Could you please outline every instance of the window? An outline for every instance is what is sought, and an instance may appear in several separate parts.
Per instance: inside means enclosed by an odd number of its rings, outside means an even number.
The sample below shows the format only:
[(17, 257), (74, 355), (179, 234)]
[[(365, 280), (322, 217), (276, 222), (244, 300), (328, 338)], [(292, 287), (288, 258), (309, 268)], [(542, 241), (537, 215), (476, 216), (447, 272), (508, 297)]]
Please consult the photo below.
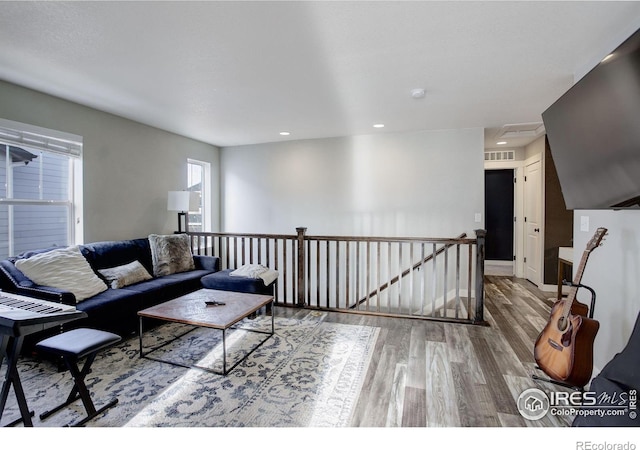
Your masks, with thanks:
[(79, 197), (76, 192), (82, 185), (77, 183), (81, 174), (80, 166), (81, 138), (67, 134), (0, 119), (0, 258), (17, 255), (25, 251), (55, 246), (66, 246), (76, 242), (82, 235), (81, 221), (74, 217), (81, 211), (76, 202)]
[(199, 206), (198, 211), (191, 211), (188, 216), (189, 227), (189, 231), (211, 231), (210, 195), (210, 188), (209, 184), (210, 176), (210, 163), (188, 159), (187, 191), (196, 192), (199, 194)]

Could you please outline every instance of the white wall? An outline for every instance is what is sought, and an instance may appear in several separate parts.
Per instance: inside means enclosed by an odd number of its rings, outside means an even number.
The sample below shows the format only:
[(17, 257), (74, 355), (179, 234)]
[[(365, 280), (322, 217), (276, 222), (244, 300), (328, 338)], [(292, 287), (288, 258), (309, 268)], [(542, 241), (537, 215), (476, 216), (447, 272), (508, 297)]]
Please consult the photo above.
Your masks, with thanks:
[[(582, 210), (574, 212), (574, 274), (584, 253), (586, 246), (598, 227), (607, 227), (608, 233), (601, 247), (592, 251), (589, 255), (581, 283), (593, 288), (596, 293), (596, 304), (594, 310), (594, 318), (601, 324), (594, 345), (594, 365), (599, 371), (617, 353), (622, 350), (628, 340), (640, 310), (640, 210), (621, 210), (617, 211), (597, 210)], [(580, 289), (578, 295), (579, 301), (589, 304), (590, 294), (585, 289)], [(589, 231), (581, 231), (581, 217), (587, 217), (589, 222)]]
[(476, 213), (484, 214), (483, 129), (472, 129), (355, 136), (351, 137), (297, 141), (223, 148), (221, 154), (223, 230), (233, 232), (295, 233), (296, 226), (306, 226), (310, 235), (340, 235), (454, 237), (464, 231), (473, 238), (473, 230), (484, 227), (484, 216), (479, 223), (474, 222)]
[(187, 189), (187, 157), (211, 163), (214, 181), (212, 196), (214, 200), (212, 204), (214, 231), (219, 223), (218, 183), (219, 171), (219, 149), (216, 147), (44, 94), (0, 81), (0, 118), (11, 120), (83, 136), (84, 141), (83, 158), (84, 186), (84, 242), (143, 237), (151, 233), (171, 233), (177, 228), (177, 213), (166, 211), (168, 191)]

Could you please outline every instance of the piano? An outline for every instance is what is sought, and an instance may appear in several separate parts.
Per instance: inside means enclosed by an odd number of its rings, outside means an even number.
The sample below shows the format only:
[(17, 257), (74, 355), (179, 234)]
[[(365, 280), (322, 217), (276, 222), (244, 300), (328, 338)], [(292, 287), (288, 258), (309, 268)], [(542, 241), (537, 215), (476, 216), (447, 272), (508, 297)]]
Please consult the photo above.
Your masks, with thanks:
[(25, 336), (61, 325), (65, 323), (86, 317), (86, 313), (78, 310), (74, 306), (37, 299), (4, 292), (0, 292), (0, 367), (6, 356), (7, 366), (4, 383), (0, 392), (0, 422), (5, 408), (11, 386), (13, 386), (22, 418), (13, 421), (5, 426), (12, 426), (22, 421), (25, 426), (33, 426), (31, 417), (34, 413), (29, 411), (17, 368), (17, 364)]

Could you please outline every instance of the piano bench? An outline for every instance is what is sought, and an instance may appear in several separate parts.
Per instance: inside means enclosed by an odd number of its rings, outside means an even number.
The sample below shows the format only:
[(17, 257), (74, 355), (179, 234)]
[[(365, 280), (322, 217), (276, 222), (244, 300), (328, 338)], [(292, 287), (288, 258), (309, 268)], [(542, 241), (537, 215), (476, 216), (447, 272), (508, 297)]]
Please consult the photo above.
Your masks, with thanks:
[[(71, 404), (79, 398), (81, 399), (87, 412), (87, 416), (79, 422), (68, 426), (81, 426), (117, 403), (118, 399), (114, 399), (97, 411), (84, 381), (98, 352), (103, 349), (121, 341), (121, 337), (113, 333), (87, 328), (79, 328), (62, 333), (43, 340), (36, 344), (36, 349), (49, 353), (55, 356), (62, 357), (74, 380), (74, 386), (66, 401), (54, 408), (41, 414), (39, 419), (44, 420), (52, 414)], [(78, 361), (85, 357), (87, 358), (81, 371), (78, 366)]]

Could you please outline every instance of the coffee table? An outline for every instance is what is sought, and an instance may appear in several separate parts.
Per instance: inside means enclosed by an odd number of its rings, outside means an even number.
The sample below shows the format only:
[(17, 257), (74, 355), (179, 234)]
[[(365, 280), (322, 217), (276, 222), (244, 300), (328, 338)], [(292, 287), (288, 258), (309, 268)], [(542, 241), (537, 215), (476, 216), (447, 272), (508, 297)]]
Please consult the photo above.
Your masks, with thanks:
[[(189, 368), (196, 368), (222, 375), (226, 375), (271, 337), (275, 332), (274, 319), (273, 296), (223, 291), (208, 289), (202, 289), (143, 310), (138, 312), (139, 320), (139, 333), (140, 357)], [(149, 356), (153, 352), (167, 345), (194, 330), (201, 327), (222, 330), (223, 357), (222, 371), (193, 364), (187, 364)], [(193, 327), (186, 332), (160, 345), (149, 350), (145, 353), (143, 347), (143, 318), (159, 319), (164, 321), (192, 325)], [(227, 358), (226, 339), (227, 331), (232, 328), (267, 335), (245, 355), (227, 369)], [(267, 331), (245, 328), (233, 328), (235, 324), (255, 313), (261, 308), (271, 304), (271, 330)], [(208, 306), (205, 301), (215, 301), (225, 303), (219, 306)]]

